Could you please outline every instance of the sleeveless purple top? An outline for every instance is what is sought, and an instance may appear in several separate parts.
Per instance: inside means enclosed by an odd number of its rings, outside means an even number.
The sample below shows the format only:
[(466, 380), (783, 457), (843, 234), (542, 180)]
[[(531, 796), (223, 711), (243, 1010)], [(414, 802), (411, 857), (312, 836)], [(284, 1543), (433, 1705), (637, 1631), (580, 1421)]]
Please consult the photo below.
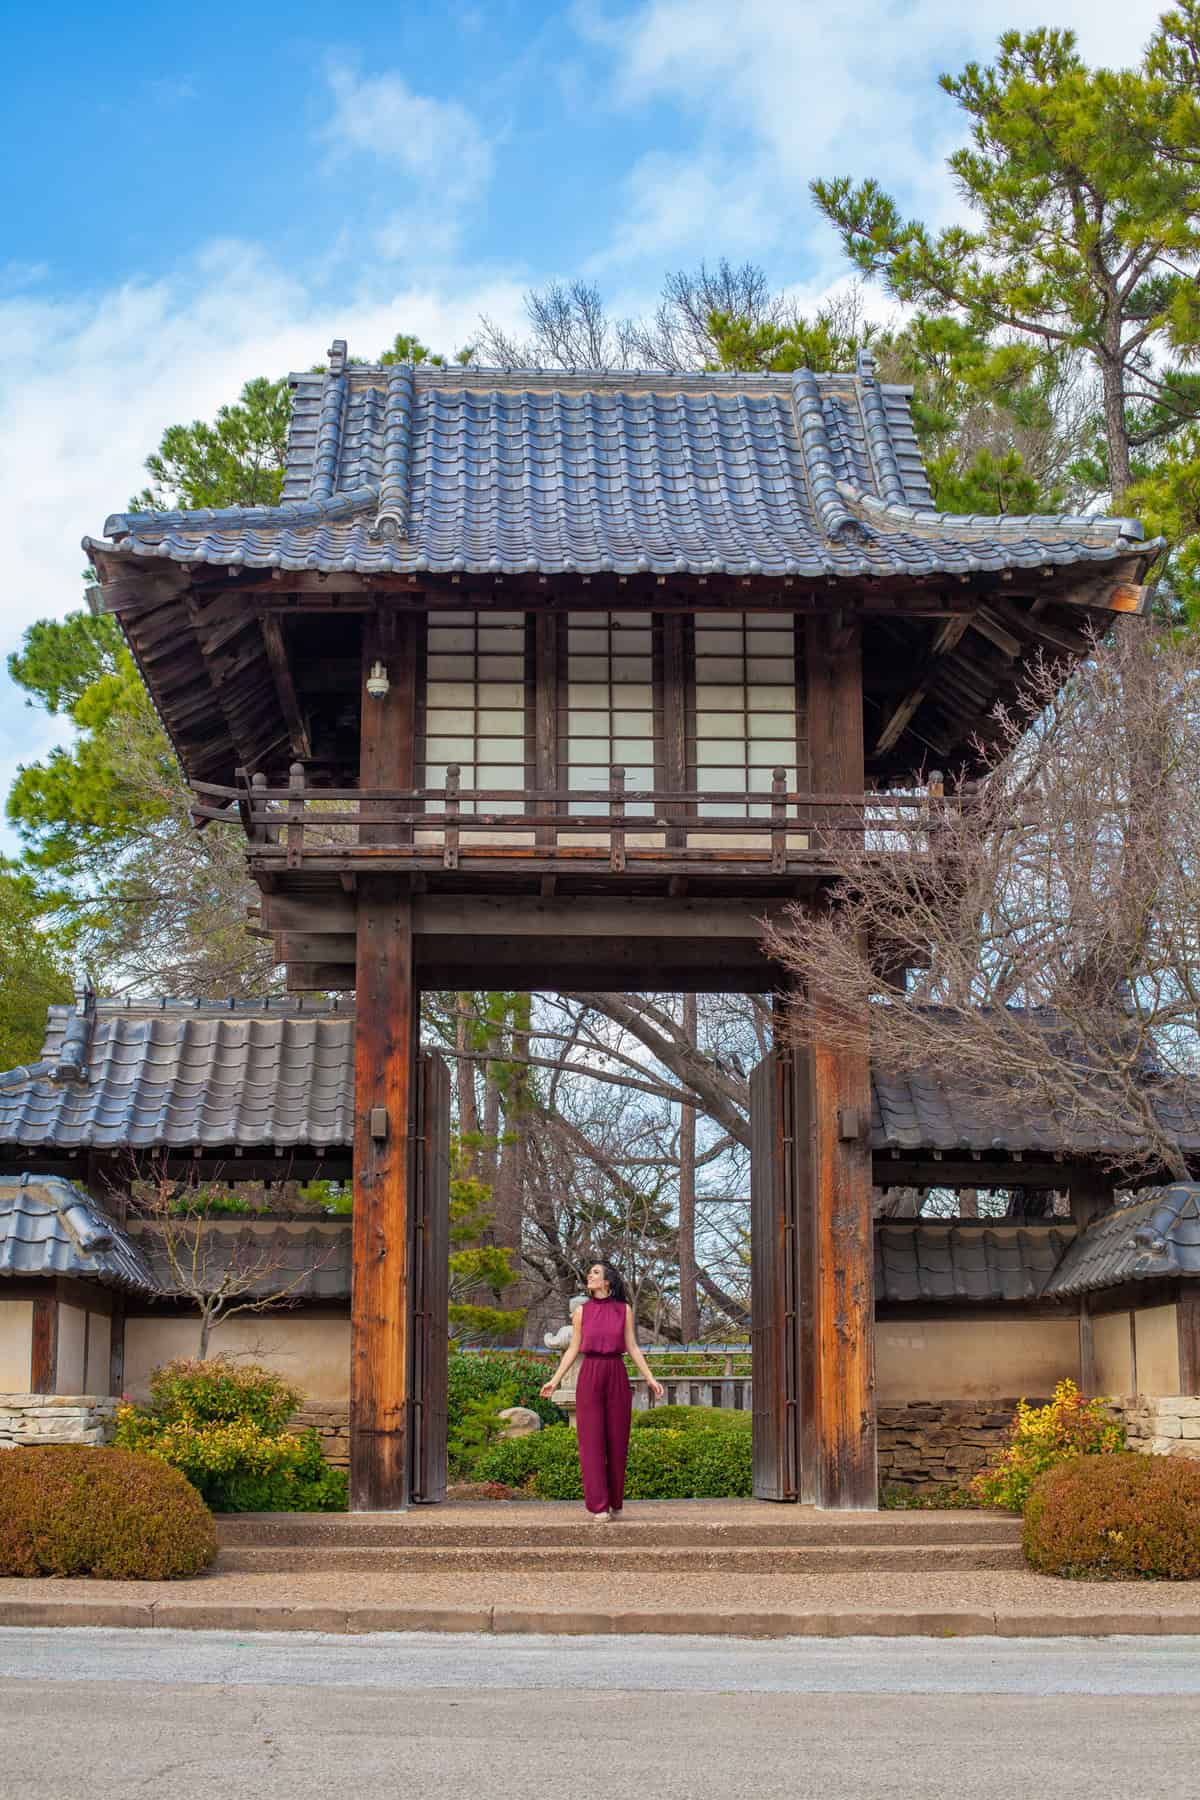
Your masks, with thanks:
[(612, 1355), (621, 1353), (624, 1346), (626, 1303), (613, 1298), (590, 1299), (584, 1303), (582, 1310), (582, 1328), (581, 1347), (584, 1354)]

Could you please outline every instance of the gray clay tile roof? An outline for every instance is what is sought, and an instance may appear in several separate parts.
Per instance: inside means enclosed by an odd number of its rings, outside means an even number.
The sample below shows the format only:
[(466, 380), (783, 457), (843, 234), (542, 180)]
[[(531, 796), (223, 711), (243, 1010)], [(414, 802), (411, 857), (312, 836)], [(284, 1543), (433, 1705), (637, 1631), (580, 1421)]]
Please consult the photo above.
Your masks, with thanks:
[[(920, 1071), (903, 1076), (876, 1070), (872, 1074), (872, 1145), (875, 1150), (920, 1151), (1018, 1152), (1051, 1156), (1119, 1156), (1130, 1148), (1115, 1119), (1111, 1131), (1074, 1118), (1069, 1124), (1035, 1107), (1014, 1108), (1001, 1117), (965, 1086), (956, 1088), (938, 1075)], [(1153, 1102), (1158, 1115), (1187, 1157), (1200, 1158), (1200, 1081), (1161, 1081), (1153, 1086)]]
[(1135, 1205), (1104, 1215), (1077, 1239), (1044, 1289), (1047, 1297), (1064, 1297), (1140, 1279), (1200, 1276), (1200, 1184), (1178, 1182)]
[[(231, 1219), (207, 1221), (199, 1250), (186, 1253), (189, 1278), (195, 1277), (199, 1286), (215, 1291), (226, 1271), (233, 1268), (246, 1283), (244, 1296), (284, 1295), (286, 1299), (325, 1302), (349, 1301), (351, 1290), (351, 1227), (349, 1219), (327, 1220), (323, 1223), (241, 1222)], [(161, 1236), (153, 1224), (137, 1224), (130, 1227), (131, 1236), (163, 1294), (178, 1290)]]
[(905, 1304), (921, 1302), (980, 1303), (1039, 1299), (1055, 1269), (1075, 1238), (1074, 1225), (1026, 1226), (968, 1221), (877, 1221), (875, 1228), (875, 1302)]
[(105, 558), (166, 558), (179, 563), (370, 574), (710, 574), (824, 577), (949, 574), (1118, 560), (1150, 552), (1137, 521), (1055, 516), (953, 516), (935, 512), (912, 426), (907, 389), (882, 384), (864, 355), (854, 375), (680, 374), (353, 366), (339, 340), (324, 374), (292, 376), (293, 412), (281, 505), (274, 507), (113, 515), (84, 548)]
[[(77, 1008), (58, 1005), (50, 1009), (43, 1058), (53, 1066), (65, 1046), (87, 1078), (68, 1082), (37, 1076), (0, 1094), (0, 1147), (64, 1149), (278, 1147), (321, 1151), (348, 1148), (353, 1138), (353, 1003), (274, 998), (220, 1002), (99, 1002), (86, 1046), (80, 1040)], [(1037, 1114), (1016, 1113), (1001, 1122), (973, 1096), (921, 1072), (901, 1077), (873, 1071), (871, 1143), (875, 1153), (967, 1152), (1102, 1155), (1122, 1146)], [(1200, 1157), (1200, 1087), (1162, 1087), (1155, 1093), (1186, 1155)]]
[(159, 1288), (142, 1255), (129, 1238), (79, 1187), (55, 1176), (23, 1175), (0, 1178), (0, 1277), (68, 1277), (93, 1281), (135, 1292), (154, 1295)]
[[(141, 1006), (99, 1004), (88, 1055), (86, 1082), (70, 1086), (42, 1078), (0, 1095), (0, 1144), (75, 1149), (258, 1146), (325, 1148), (350, 1144), (353, 1134), (353, 1020), (333, 1005), (262, 999), (251, 1005), (178, 1002)], [(52, 1061), (74, 1012), (70, 1006), (51, 1007), (43, 1056)]]

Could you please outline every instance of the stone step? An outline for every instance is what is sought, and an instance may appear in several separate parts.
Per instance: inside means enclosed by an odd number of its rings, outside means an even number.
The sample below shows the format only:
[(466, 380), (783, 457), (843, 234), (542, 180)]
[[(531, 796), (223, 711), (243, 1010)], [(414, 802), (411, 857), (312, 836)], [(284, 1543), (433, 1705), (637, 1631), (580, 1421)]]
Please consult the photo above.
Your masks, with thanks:
[(648, 1509), (605, 1527), (586, 1520), (577, 1507), (547, 1517), (536, 1503), (514, 1503), (498, 1517), (493, 1511), (476, 1519), (463, 1509), (422, 1508), (398, 1514), (234, 1514), (217, 1518), (218, 1539), (223, 1549), (262, 1547), (305, 1549), (459, 1548), (532, 1549), (595, 1547), (597, 1532), (620, 1532), (620, 1543), (629, 1547), (710, 1550), (775, 1548), (786, 1549), (871, 1546), (934, 1547), (964, 1544), (1018, 1545), (1020, 1521), (1007, 1515), (975, 1512), (911, 1512), (832, 1514), (791, 1507), (752, 1509), (745, 1515), (722, 1520), (656, 1519)]
[(265, 1574), (434, 1573), (448, 1574), (518, 1572), (551, 1575), (573, 1572), (652, 1573), (671, 1576), (767, 1574), (788, 1575), (826, 1573), (862, 1574), (891, 1572), (940, 1574), (962, 1571), (1015, 1569), (1024, 1566), (1019, 1543), (987, 1542), (940, 1544), (770, 1545), (721, 1547), (668, 1546), (612, 1542), (612, 1536), (621, 1526), (592, 1526), (593, 1539), (577, 1545), (398, 1546), (350, 1547), (325, 1544), (222, 1547), (217, 1571)]

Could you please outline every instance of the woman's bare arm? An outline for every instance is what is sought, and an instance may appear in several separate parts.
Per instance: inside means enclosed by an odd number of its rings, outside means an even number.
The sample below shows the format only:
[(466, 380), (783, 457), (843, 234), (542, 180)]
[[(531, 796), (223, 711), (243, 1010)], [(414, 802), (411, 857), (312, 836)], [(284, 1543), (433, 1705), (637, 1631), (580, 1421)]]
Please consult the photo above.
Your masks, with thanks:
[(664, 1390), (652, 1373), (636, 1337), (633, 1309), (628, 1303), (625, 1309), (625, 1350), (647, 1382), (651, 1392), (658, 1398), (662, 1397)]
[(570, 1343), (564, 1352), (557, 1369), (551, 1379), (544, 1384), (540, 1391), (542, 1398), (549, 1398), (561, 1382), (562, 1378), (572, 1365), (580, 1353), (582, 1326), (582, 1305), (573, 1311), (571, 1318), (572, 1335)]

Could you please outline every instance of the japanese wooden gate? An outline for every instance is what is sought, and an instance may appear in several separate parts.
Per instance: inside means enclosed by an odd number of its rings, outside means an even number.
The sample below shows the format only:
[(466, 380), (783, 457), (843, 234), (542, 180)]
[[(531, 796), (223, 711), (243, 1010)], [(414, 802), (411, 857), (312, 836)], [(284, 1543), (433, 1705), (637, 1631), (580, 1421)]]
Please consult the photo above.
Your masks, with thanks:
[(778, 1047), (763, 1060), (751, 1077), (751, 1261), (753, 1374), (753, 1491), (756, 1498), (855, 1509), (876, 1505), (873, 1339), (871, 1172), (868, 1138), (869, 1077), (864, 1056), (831, 1056), (823, 1049)]

